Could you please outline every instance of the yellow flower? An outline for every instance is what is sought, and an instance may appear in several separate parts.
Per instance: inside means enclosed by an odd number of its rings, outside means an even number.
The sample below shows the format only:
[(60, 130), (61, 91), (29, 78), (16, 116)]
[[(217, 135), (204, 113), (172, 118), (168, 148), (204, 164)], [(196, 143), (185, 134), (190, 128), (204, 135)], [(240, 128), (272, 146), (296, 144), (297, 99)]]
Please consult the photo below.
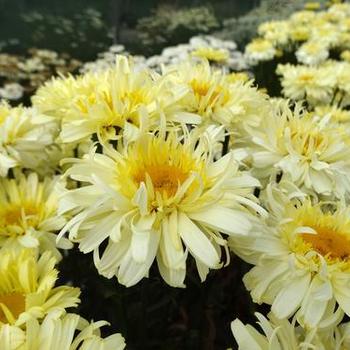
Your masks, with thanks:
[(297, 61), (306, 65), (317, 65), (323, 62), (328, 58), (329, 54), (329, 53), (328, 49), (326, 45), (319, 41), (309, 41), (300, 46), (300, 47), (296, 52)]
[(40, 324), (38, 320), (31, 318), (26, 321), (26, 330), (8, 325), (2, 326), (0, 330), (0, 342), (6, 350), (76, 350), (77, 348), (87, 350), (94, 350), (98, 349), (109, 350), (121, 350), (125, 348), (125, 342), (123, 337), (119, 334), (113, 334), (104, 339), (100, 336), (100, 328), (109, 324), (104, 321), (94, 322), (89, 324), (77, 314), (68, 314), (62, 315), (61, 311), (51, 311)]
[(308, 10), (317, 10), (321, 8), (321, 4), (318, 2), (307, 2), (304, 6), (305, 9)]
[(251, 128), (249, 132), (250, 138), (247, 144), (252, 155), (253, 173), (259, 178), (267, 178), (271, 173), (272, 169), (283, 172), (285, 176), (290, 176), (291, 181), (304, 190), (313, 192), (319, 195), (341, 198), (350, 196), (350, 182), (347, 174), (350, 169), (350, 145), (347, 133), (340, 125), (331, 121), (329, 115), (316, 117), (305, 113), (297, 105), (293, 113), (288, 107), (282, 105), (280, 110), (276, 110), (263, 118), (259, 128)]
[(100, 73), (99, 75), (92, 73), (88, 73), (81, 76), (75, 77), (70, 75), (66, 77), (62, 76), (57, 78), (53, 78), (41, 86), (32, 97), (32, 103), (35, 108), (41, 112), (54, 117), (61, 121), (68, 115), (74, 114), (76, 109), (78, 109), (84, 99), (90, 99), (90, 101), (94, 99), (94, 94), (97, 84), (102, 84), (106, 77), (106, 73)]
[(286, 45), (289, 39), (289, 30), (290, 30), (288, 21), (270, 21), (262, 23), (258, 28), (258, 31), (259, 35), (260, 35), (269, 42), (273, 43), (275, 46), (280, 47)]
[(17, 254), (11, 251), (3, 252), (0, 256), (0, 328), (5, 324), (19, 326), (23, 325), (30, 318), (42, 319), (50, 310), (63, 310), (69, 307), (75, 307), (79, 301), (79, 289), (66, 286), (54, 287), (59, 272), (54, 268), (56, 261), (47, 251), (37, 260), (30, 250), (23, 250)]
[[(21, 174), (15, 179), (0, 179), (0, 247), (11, 249), (20, 249), (24, 247), (35, 249), (39, 252), (49, 251), (59, 260), (61, 255), (56, 246), (56, 234), (64, 225), (66, 221), (63, 216), (58, 216), (58, 198), (54, 189), (57, 179), (51, 179), (47, 176), (44, 181), (40, 182), (36, 173), (32, 173), (27, 177)], [(63, 240), (57, 246), (60, 248), (71, 248), (72, 244), (67, 240)]]
[(285, 97), (290, 98), (297, 101), (305, 99), (312, 105), (329, 104), (332, 99), (335, 87), (337, 83), (337, 72), (334, 66), (330, 65), (326, 65), (318, 67), (311, 66), (309, 67), (298, 65), (300, 66), (294, 66), (290, 64), (278, 65), (277, 72), (281, 77), (281, 82), (283, 89), (283, 93)]
[(246, 82), (250, 80), (248, 73), (244, 72), (233, 72), (227, 75), (227, 81), (230, 83), (234, 83), (238, 81), (245, 83)]
[(335, 106), (330, 105), (328, 106), (316, 106), (315, 110), (313, 111), (314, 115), (319, 117), (322, 118), (328, 115), (330, 115), (331, 119), (336, 122), (339, 123), (346, 123), (350, 122), (350, 111), (338, 108)]
[[(115, 274), (121, 284), (132, 286), (148, 274), (149, 269), (156, 257), (160, 272), (164, 280), (172, 286), (183, 287), (186, 274), (186, 255), (191, 254), (195, 259), (200, 277), (204, 281), (210, 268), (217, 269), (221, 267), (221, 247), (226, 248), (226, 240), (220, 232), (228, 235), (245, 234), (251, 229), (254, 218), (242, 204), (253, 207), (259, 211), (259, 206), (255, 204), (252, 194), (253, 187), (258, 185), (256, 180), (244, 173), (238, 172), (238, 166), (230, 153), (214, 162), (214, 147), (217, 130), (198, 133), (196, 129), (190, 134), (186, 133), (180, 137), (176, 130), (169, 132), (165, 137), (164, 132), (144, 134), (138, 139), (118, 151), (106, 149), (104, 154), (97, 154), (93, 151), (81, 160), (77, 160), (66, 173), (73, 179), (85, 182), (86, 186), (62, 194), (61, 214), (74, 208), (76, 214), (60, 234), (69, 231), (69, 239), (79, 243), (80, 250), (85, 253), (94, 252), (94, 261), (99, 273), (111, 279)], [(101, 243), (108, 238), (107, 249), (101, 250)]]
[(345, 61), (350, 62), (350, 50), (346, 50), (342, 52), (340, 58), (341, 56), (341, 59)]
[(216, 49), (209, 47), (200, 47), (195, 50), (191, 52), (191, 55), (197, 57), (206, 59), (211, 62), (223, 63), (229, 59), (229, 53), (227, 50), (223, 49)]
[(0, 105), (0, 177), (6, 176), (9, 169), (17, 167), (35, 169), (47, 156), (46, 147), (53, 144), (53, 140), (58, 132), (57, 124), (48, 116), (39, 113), (34, 109), (21, 107), (13, 108), (2, 102)]
[[(337, 327), (337, 323), (341, 320), (339, 318), (334, 320), (329, 319), (325, 321), (325, 326), (317, 329), (316, 331), (312, 329), (304, 329), (296, 324), (295, 318), (290, 322), (286, 319), (279, 319), (271, 313), (266, 317), (259, 313), (255, 313), (259, 325), (264, 334), (259, 333), (255, 328), (249, 325), (244, 325), (239, 319), (235, 319), (231, 324), (231, 329), (239, 347), (239, 350), (263, 349), (270, 350), (305, 349), (345, 349), (349, 343), (349, 335), (350, 322)], [(326, 323), (328, 320), (330, 324)]]
[(260, 38), (256, 38), (247, 45), (245, 49), (245, 56), (249, 63), (253, 65), (255, 65), (262, 61), (267, 61), (271, 60), (275, 57), (276, 53), (276, 49), (272, 43), (268, 40)]
[(183, 111), (183, 120), (186, 120), (186, 115), (199, 115), (202, 119), (201, 127), (210, 124), (223, 125), (228, 131), (237, 133), (239, 129), (243, 128), (245, 124), (255, 123), (256, 120), (260, 120), (261, 116), (269, 107), (266, 95), (258, 92), (256, 87), (253, 86), (253, 81), (245, 81), (242, 79), (234, 79), (232, 82), (232, 75), (227, 75), (221, 70), (211, 68), (208, 62), (195, 63), (188, 61), (179, 66), (169, 67), (164, 73), (174, 84), (189, 89), (182, 99), (178, 101)]
[[(350, 316), (350, 288), (348, 283), (350, 276), (350, 208), (342, 202), (312, 202), (307, 198), (298, 197), (294, 194), (282, 194), (274, 184), (267, 187), (265, 203), (270, 212), (270, 216), (266, 223), (261, 222), (261, 232), (246, 238), (244, 244), (239, 242), (233, 236), (230, 246), (235, 250), (240, 251), (243, 258), (247, 257), (255, 266), (246, 274), (243, 280), (256, 303), (266, 303), (272, 305), (271, 311), (280, 319), (288, 318), (295, 313), (299, 323), (308, 328), (318, 326), (327, 315), (334, 313), (339, 316), (343, 312)], [(339, 304), (339, 309), (335, 311), (335, 303)], [(254, 255), (254, 260), (248, 257)]]

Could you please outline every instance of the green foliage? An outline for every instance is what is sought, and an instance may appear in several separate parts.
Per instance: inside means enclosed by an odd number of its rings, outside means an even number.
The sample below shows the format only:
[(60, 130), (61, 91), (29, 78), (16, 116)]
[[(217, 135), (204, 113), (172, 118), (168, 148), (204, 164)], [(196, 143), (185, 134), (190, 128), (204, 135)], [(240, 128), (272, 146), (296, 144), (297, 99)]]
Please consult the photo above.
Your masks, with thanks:
[(164, 47), (174, 45), (187, 41), (192, 36), (204, 33), (209, 33), (220, 27), (219, 22), (211, 8), (205, 6), (181, 9), (176, 9), (171, 6), (160, 6), (151, 16), (142, 18), (139, 21), (137, 25), (138, 37), (140, 38), (143, 49), (146, 53), (150, 54), (159, 52)]
[(107, 27), (102, 18), (102, 14), (98, 11), (92, 8), (87, 8), (80, 12), (76, 13), (69, 17), (60, 15), (45, 14), (35, 11), (26, 13), (21, 16), (27, 27), (27, 33), (30, 33), (26, 44), (29, 46), (43, 47), (62, 52), (68, 52), (75, 57), (86, 59), (94, 56), (96, 52), (106, 48), (110, 42), (108, 36)]

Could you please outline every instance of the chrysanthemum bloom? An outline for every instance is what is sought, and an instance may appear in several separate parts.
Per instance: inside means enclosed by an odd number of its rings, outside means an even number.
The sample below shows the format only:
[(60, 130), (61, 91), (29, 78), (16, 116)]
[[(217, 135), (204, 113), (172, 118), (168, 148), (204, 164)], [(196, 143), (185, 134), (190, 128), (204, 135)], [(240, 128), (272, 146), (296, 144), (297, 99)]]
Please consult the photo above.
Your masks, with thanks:
[(54, 117), (61, 121), (68, 115), (74, 114), (76, 109), (82, 108), (83, 101), (88, 100), (94, 100), (94, 93), (98, 83), (102, 85), (106, 78), (106, 73), (99, 73), (98, 75), (93, 73), (87, 73), (77, 77), (70, 76), (64, 77), (62, 76), (53, 78), (42, 85), (31, 98), (33, 106), (41, 112)]
[[(307, 327), (314, 327), (318, 325), (329, 311), (334, 309), (335, 304), (339, 305), (338, 313), (343, 311), (350, 316), (350, 208), (339, 202), (320, 202), (314, 203), (307, 199), (299, 199), (277, 193), (268, 188), (267, 199), (265, 203), (269, 209), (271, 216), (267, 222), (261, 224), (262, 229), (260, 234), (251, 235), (251, 240), (245, 238), (244, 247), (239, 247), (238, 255), (256, 265), (244, 277), (243, 281), (246, 287), (251, 293), (254, 302), (272, 304), (271, 310), (280, 319), (291, 317), (296, 312), (298, 322)], [(231, 245), (234, 251), (238, 246)]]
[[(103, 72), (95, 73), (89, 73), (75, 80), (70, 77), (62, 81), (56, 80), (40, 89), (37, 96), (33, 98), (33, 103), (49, 113), (58, 114), (62, 119), (62, 131), (60, 135), (63, 142), (76, 142), (87, 138), (94, 134), (98, 134), (103, 139), (114, 138), (120, 134), (129, 140), (137, 136), (139, 131), (146, 127), (157, 127), (161, 116), (173, 121), (183, 121), (175, 102), (188, 91), (181, 87), (177, 88), (150, 70), (138, 68), (124, 56), (117, 56), (115, 67)], [(188, 114), (185, 122), (192, 123), (201, 119), (197, 116), (189, 118)]]
[(221, 63), (227, 61), (229, 58), (229, 53), (227, 50), (223, 49), (216, 49), (209, 47), (200, 47), (190, 53), (192, 56), (206, 59), (210, 62), (214, 62)]
[(31, 318), (27, 320), (25, 330), (14, 326), (4, 325), (0, 328), (0, 342), (2, 346), (2, 350), (93, 350), (121, 350), (125, 348), (125, 341), (121, 334), (117, 333), (102, 339), (99, 329), (109, 323), (104, 321), (94, 322), (89, 324), (77, 314), (63, 314), (58, 311), (51, 311), (40, 323), (38, 320)]
[(52, 310), (59, 310), (64, 311), (64, 309), (77, 306), (79, 299), (80, 289), (66, 286), (55, 287), (55, 283), (59, 272), (54, 268), (56, 261), (47, 251), (37, 260), (30, 250), (23, 250), (18, 254), (11, 251), (1, 253), (0, 258), (0, 328), (5, 324), (17, 326), (22, 326), (30, 317), (39, 319), (43, 318), (46, 314)]
[[(221, 247), (226, 247), (226, 241), (222, 234), (247, 234), (251, 229), (254, 218), (245, 206), (260, 210), (251, 193), (258, 182), (247, 174), (238, 171), (238, 166), (230, 153), (217, 161), (213, 160), (213, 139), (203, 132), (199, 137), (189, 134), (179, 137), (176, 131), (172, 131), (165, 137), (162, 132), (154, 134), (145, 134), (119, 151), (105, 148), (105, 154), (96, 154), (94, 149), (83, 159), (77, 159), (67, 173), (72, 179), (85, 182), (86, 186), (63, 193), (61, 204), (61, 213), (74, 209), (76, 214), (65, 227), (62, 234), (68, 231), (70, 240), (79, 243), (80, 250), (85, 253), (94, 252), (94, 261), (99, 273), (108, 278), (116, 276), (121, 284), (131, 286), (147, 275), (151, 265), (156, 258), (161, 275), (168, 284), (183, 287), (186, 274), (186, 261), (188, 253), (194, 257), (201, 279), (204, 281), (210, 268), (217, 269), (221, 267)], [(102, 253), (101, 243), (107, 239), (108, 244)]]
[(275, 46), (280, 48), (284, 46), (288, 43), (289, 37), (289, 25), (288, 21), (281, 21), (273, 20), (275, 21), (270, 21), (262, 23), (258, 28), (258, 33), (265, 39), (271, 43)]
[(245, 51), (245, 57), (250, 64), (255, 65), (262, 61), (267, 61), (272, 60), (275, 56), (277, 51), (273, 44), (268, 40), (261, 38), (257, 38), (253, 40), (246, 46)]
[(339, 106), (344, 108), (350, 106), (350, 62), (339, 62), (335, 63), (334, 61), (330, 61), (328, 66), (333, 67), (336, 74), (337, 86), (338, 91), (337, 95), (335, 99)]
[(283, 89), (283, 93), (285, 97), (290, 98), (297, 101), (305, 99), (312, 105), (316, 105), (329, 104), (332, 100), (336, 83), (336, 70), (331, 65), (315, 67), (298, 66), (294, 66), (290, 64), (278, 65), (277, 72), (281, 77), (281, 82)]
[(313, 349), (322, 350), (336, 350), (347, 349), (350, 344), (350, 339), (349, 335), (350, 323), (343, 324), (337, 327), (335, 321), (328, 325), (324, 321), (324, 326), (313, 330), (307, 330), (297, 325), (294, 319), (291, 323), (286, 319), (278, 319), (271, 313), (268, 319), (259, 313), (255, 313), (260, 327), (264, 334), (259, 333), (252, 325), (244, 325), (238, 318), (231, 323), (231, 329), (240, 350), (309, 350)]
[(167, 67), (163, 73), (163, 76), (174, 82), (175, 86), (184, 86), (188, 91), (178, 103), (184, 112), (201, 117), (201, 126), (205, 126), (209, 124), (223, 125), (229, 132), (233, 131), (237, 134), (244, 124), (256, 124), (256, 121), (260, 121), (262, 114), (266, 113), (269, 108), (267, 96), (257, 90), (253, 85), (253, 81), (236, 80), (232, 82), (231, 76), (227, 75), (221, 70), (210, 67), (208, 61), (197, 62), (187, 61), (180, 65)]
[(0, 177), (6, 176), (9, 169), (16, 167), (35, 169), (38, 164), (46, 158), (45, 147), (52, 144), (54, 136), (57, 132), (57, 126), (50, 117), (44, 115), (31, 108), (25, 108), (21, 107), (13, 108), (3, 102), (0, 106)]
[(344, 124), (348, 124), (350, 121), (350, 111), (343, 109), (336, 107), (338, 106), (331, 105), (328, 105), (324, 106), (316, 106), (314, 111), (312, 112), (313, 114), (321, 119), (324, 117), (330, 116), (331, 120), (337, 123)]
[(15, 179), (10, 179), (0, 178), (0, 247), (4, 248), (13, 249), (31, 248), (40, 252), (49, 251), (59, 260), (61, 255), (57, 248), (62, 248), (66, 249), (71, 248), (72, 244), (67, 239), (63, 239), (56, 247), (56, 233), (63, 227), (66, 222), (65, 218), (57, 214), (58, 204), (58, 197), (54, 189), (57, 180), (46, 177), (43, 181), (39, 181), (38, 177), (34, 172), (27, 176), (21, 174)]
[(300, 46), (300, 48), (296, 51), (296, 55), (298, 62), (299, 62), (306, 65), (317, 65), (323, 62), (327, 59), (329, 55), (329, 51), (327, 45), (319, 41), (315, 40), (313, 41), (309, 41)]
[(331, 121), (329, 114), (321, 119), (305, 113), (297, 106), (293, 112), (285, 106), (279, 112), (271, 113), (264, 118), (259, 128), (251, 129), (249, 145), (251, 151), (254, 174), (259, 178), (268, 177), (274, 168), (289, 176), (296, 185), (321, 195), (340, 198), (344, 195), (350, 195), (350, 181), (348, 175), (350, 168), (350, 146), (345, 129)]

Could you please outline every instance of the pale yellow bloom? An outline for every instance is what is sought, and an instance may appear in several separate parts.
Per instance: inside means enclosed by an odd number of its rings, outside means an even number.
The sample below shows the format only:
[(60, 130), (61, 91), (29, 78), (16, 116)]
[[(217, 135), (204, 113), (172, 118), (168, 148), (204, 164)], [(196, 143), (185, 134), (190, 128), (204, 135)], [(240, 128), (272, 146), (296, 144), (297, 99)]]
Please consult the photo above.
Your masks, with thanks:
[(38, 113), (35, 109), (22, 107), (12, 108), (3, 102), (0, 106), (0, 177), (6, 176), (9, 170), (16, 167), (35, 169), (47, 156), (46, 147), (52, 145), (54, 138), (58, 132), (58, 127), (51, 117)]
[(58, 179), (46, 177), (43, 181), (39, 181), (38, 177), (34, 172), (27, 176), (20, 174), (14, 179), (0, 179), (0, 247), (13, 250), (23, 249), (23, 247), (34, 249), (41, 253), (49, 250), (58, 260), (62, 257), (57, 248), (71, 248), (72, 244), (67, 240), (62, 240), (56, 247), (56, 233), (63, 227), (66, 222), (65, 216), (58, 215), (58, 198), (55, 188)]
[(305, 99), (312, 105), (329, 104), (333, 97), (335, 87), (337, 83), (337, 77), (336, 72), (331, 65), (327, 65), (318, 67), (294, 66), (290, 64), (278, 66), (277, 72), (281, 77), (281, 82), (283, 89), (283, 93), (285, 97), (290, 98), (297, 101)]
[[(146, 276), (155, 258), (164, 281), (173, 286), (183, 287), (186, 274), (186, 262), (188, 253), (194, 257), (202, 282), (210, 270), (222, 267), (222, 248), (226, 248), (226, 239), (221, 233), (229, 235), (245, 235), (251, 230), (255, 219), (246, 207), (253, 207), (255, 211), (261, 211), (259, 206), (254, 202), (253, 189), (259, 183), (247, 174), (239, 171), (231, 153), (214, 162), (214, 158), (217, 130), (198, 133), (195, 129), (191, 134), (178, 135), (176, 131), (171, 131), (165, 136), (163, 132), (156, 134), (144, 134), (138, 139), (119, 150), (105, 149), (105, 154), (96, 154), (94, 150), (81, 160), (77, 159), (67, 173), (72, 179), (82, 181), (87, 184), (79, 189), (67, 191), (62, 194), (61, 214), (73, 209), (76, 213), (63, 230), (62, 234), (68, 231), (70, 240), (79, 243), (79, 249), (85, 253), (94, 252), (94, 261), (99, 273), (108, 278), (116, 276), (121, 284), (132, 286)], [(108, 239), (108, 246), (102, 251), (100, 244)]]
[(31, 318), (26, 321), (26, 326), (24, 330), (20, 328), (8, 325), (5, 325), (0, 328), (0, 342), (3, 350), (97, 350), (121, 350), (125, 348), (125, 342), (121, 334), (115, 334), (111, 335), (106, 338), (102, 338), (100, 332), (100, 328), (108, 324), (108, 322), (103, 321), (88, 323), (78, 315), (74, 314), (68, 314), (62, 315), (61, 311), (51, 311), (40, 323), (35, 319)]
[(309, 41), (300, 46), (300, 47), (296, 52), (296, 56), (298, 60), (298, 62), (302, 63), (306, 65), (317, 65), (323, 62), (328, 58), (329, 54), (329, 53), (328, 49), (326, 45), (319, 41)]
[(223, 49), (216, 49), (209, 47), (200, 47), (195, 50), (191, 52), (191, 55), (197, 57), (206, 59), (211, 62), (216, 62), (221, 63), (227, 61), (229, 58), (229, 53), (227, 50)]
[(52, 310), (59, 310), (64, 311), (66, 308), (78, 306), (80, 292), (78, 288), (74, 288), (66, 286), (55, 287), (55, 283), (59, 272), (54, 268), (56, 261), (47, 251), (37, 260), (34, 255), (30, 250), (23, 250), (19, 253), (15, 253), (11, 251), (1, 253), (0, 258), (0, 329), (7, 324), (17, 326), (23, 326), (29, 318), (41, 319)]
[[(319, 326), (325, 317), (334, 313), (334, 317), (342, 319), (342, 312), (350, 315), (350, 288), (349, 284), (350, 270), (349, 258), (350, 254), (350, 208), (340, 202), (311, 202), (308, 198), (304, 199), (298, 195), (293, 194), (285, 195), (272, 185), (267, 187), (266, 204), (271, 215), (266, 222), (261, 222), (261, 230), (254, 235), (245, 238), (244, 244), (239, 242), (233, 237), (230, 246), (243, 257), (255, 265), (245, 276), (243, 280), (254, 301), (258, 303), (266, 303), (272, 305), (271, 311), (280, 319), (291, 317), (295, 312), (299, 323), (309, 328)], [(241, 246), (236, 246), (236, 240)], [(340, 307), (335, 309), (336, 304)]]
[(350, 182), (347, 174), (350, 170), (350, 147), (348, 134), (344, 128), (337, 123), (333, 123), (330, 115), (322, 116), (313, 116), (306, 113), (297, 105), (293, 113), (286, 105), (282, 105), (280, 111), (277, 107), (274, 112), (267, 115), (263, 118), (259, 128), (251, 128), (249, 132), (250, 138), (247, 142), (252, 158), (253, 173), (259, 178), (267, 178), (274, 169), (278, 170), (291, 177), (291, 181), (301, 188), (319, 195), (339, 198), (350, 195)]
[(250, 64), (255, 65), (262, 61), (267, 61), (271, 60), (275, 57), (276, 53), (276, 49), (272, 43), (268, 40), (260, 38), (255, 38), (257, 39), (254, 39), (246, 46), (245, 51), (245, 57)]
[(251, 325), (244, 325), (238, 318), (231, 323), (231, 329), (238, 345), (238, 350), (310, 350), (314, 349), (321, 350), (338, 350), (347, 349), (350, 343), (349, 330), (350, 324), (346, 323), (336, 327), (336, 322), (332, 321), (330, 326), (325, 321), (324, 323), (326, 326), (320, 329), (304, 329), (296, 324), (295, 319), (290, 322), (286, 319), (279, 319), (270, 313), (267, 318), (259, 313), (254, 313), (259, 322), (257, 322), (263, 333), (259, 332)]

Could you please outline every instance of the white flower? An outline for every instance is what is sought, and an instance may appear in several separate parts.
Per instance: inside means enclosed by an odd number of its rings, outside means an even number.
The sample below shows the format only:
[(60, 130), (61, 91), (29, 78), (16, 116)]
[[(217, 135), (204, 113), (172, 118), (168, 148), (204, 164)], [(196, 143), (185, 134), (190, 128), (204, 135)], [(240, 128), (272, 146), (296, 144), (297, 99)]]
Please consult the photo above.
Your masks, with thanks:
[(300, 47), (296, 52), (296, 56), (298, 60), (298, 62), (302, 63), (306, 65), (317, 65), (323, 62), (327, 59), (329, 55), (329, 51), (326, 45), (320, 42), (315, 40), (316, 41), (309, 41), (300, 46)]
[(5, 84), (3, 88), (0, 88), (0, 97), (7, 100), (18, 100), (23, 97), (24, 90), (23, 86), (17, 83), (7, 83), (9, 84)]

